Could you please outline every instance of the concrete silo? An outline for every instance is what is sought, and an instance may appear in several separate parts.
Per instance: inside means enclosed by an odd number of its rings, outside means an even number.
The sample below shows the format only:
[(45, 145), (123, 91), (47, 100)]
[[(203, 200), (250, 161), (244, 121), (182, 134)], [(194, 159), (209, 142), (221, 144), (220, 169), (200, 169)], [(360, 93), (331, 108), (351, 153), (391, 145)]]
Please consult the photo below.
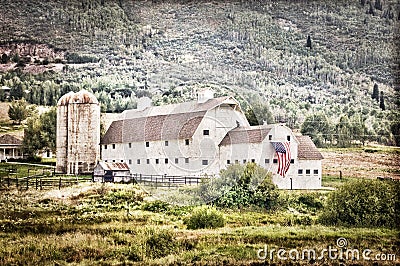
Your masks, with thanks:
[(70, 92), (59, 99), (57, 106), (57, 139), (56, 143), (57, 155), (57, 166), (56, 171), (60, 173), (73, 174), (80, 174), (92, 172), (100, 156), (100, 150), (99, 146), (100, 138), (100, 106), (98, 101), (94, 95), (84, 89), (76, 93)]

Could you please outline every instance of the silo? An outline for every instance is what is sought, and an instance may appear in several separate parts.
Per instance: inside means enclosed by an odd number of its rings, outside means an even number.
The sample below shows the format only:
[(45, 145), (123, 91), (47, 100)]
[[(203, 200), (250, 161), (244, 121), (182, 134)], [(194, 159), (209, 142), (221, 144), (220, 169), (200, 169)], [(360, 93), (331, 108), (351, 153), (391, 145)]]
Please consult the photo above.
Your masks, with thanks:
[(80, 174), (92, 172), (99, 158), (100, 150), (99, 151), (100, 133), (100, 107), (99, 103), (94, 95), (85, 90), (82, 90), (76, 93), (71, 92), (61, 97), (58, 102), (57, 109), (57, 163), (57, 172), (69, 174)]

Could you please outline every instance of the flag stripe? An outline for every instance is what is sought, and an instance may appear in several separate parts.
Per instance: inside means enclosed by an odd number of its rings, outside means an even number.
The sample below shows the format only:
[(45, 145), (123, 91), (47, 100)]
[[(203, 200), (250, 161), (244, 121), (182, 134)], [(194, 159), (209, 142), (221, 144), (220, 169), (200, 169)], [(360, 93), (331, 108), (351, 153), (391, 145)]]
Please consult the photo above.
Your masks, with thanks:
[(278, 160), (278, 169), (277, 173), (283, 177), (284, 177), (289, 169), (290, 165), (291, 157), (290, 146), (290, 142), (272, 142), (272, 144), (276, 152)]

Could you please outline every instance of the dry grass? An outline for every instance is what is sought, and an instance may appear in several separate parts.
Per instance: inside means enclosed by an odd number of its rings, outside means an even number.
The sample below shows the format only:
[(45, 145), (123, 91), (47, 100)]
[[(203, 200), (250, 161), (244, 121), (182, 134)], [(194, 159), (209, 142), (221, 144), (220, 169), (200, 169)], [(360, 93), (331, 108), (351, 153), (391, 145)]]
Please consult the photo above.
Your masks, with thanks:
[[(297, 215), (292, 211), (282, 211), (271, 213), (260, 211), (240, 211), (225, 210), (224, 214), (227, 223), (225, 227), (216, 229), (188, 230), (183, 222), (186, 211), (190, 212), (191, 208), (184, 207), (166, 206), (167, 210), (151, 212), (143, 210), (145, 196), (138, 186), (131, 185), (109, 184), (104, 185), (89, 183), (67, 188), (43, 192), (31, 190), (27, 191), (0, 191), (0, 247), (0, 265), (46, 265), (50, 264), (65, 265), (120, 265), (124, 264), (147, 265), (174, 265), (182, 263), (190, 265), (261, 265), (265, 262), (257, 259), (257, 250), (267, 245), (272, 248), (305, 248), (310, 247), (320, 250), (330, 245), (335, 246), (337, 237), (345, 237), (353, 248), (371, 248), (374, 252), (399, 253), (398, 231), (386, 229), (348, 228), (325, 227), (317, 224), (305, 225), (300, 224), (288, 226), (288, 221)], [(297, 196), (291, 193), (288, 197), (289, 202), (294, 202)], [(304, 207), (292, 205), (292, 209), (307, 211)], [(307, 265), (309, 261), (297, 261), (301, 265)], [(359, 265), (368, 265), (361, 261)]]

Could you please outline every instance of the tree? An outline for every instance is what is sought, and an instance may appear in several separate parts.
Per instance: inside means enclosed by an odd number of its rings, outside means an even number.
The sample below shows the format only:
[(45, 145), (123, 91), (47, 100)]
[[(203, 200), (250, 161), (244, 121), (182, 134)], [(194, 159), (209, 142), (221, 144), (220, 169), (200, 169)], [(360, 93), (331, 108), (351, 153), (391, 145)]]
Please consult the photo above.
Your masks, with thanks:
[(246, 108), (245, 115), (251, 126), (252, 125), (262, 125), (264, 122), (272, 124), (274, 120), (272, 114), (269, 109), (268, 105), (264, 104), (263, 104), (259, 101), (257, 101), (257, 102)]
[(14, 100), (10, 103), (8, 113), (10, 119), (16, 122), (18, 123), (16, 124), (21, 124), (21, 121), (25, 120), (34, 110), (36, 108), (32, 106), (29, 106), (25, 99), (20, 99), (22, 100)]
[(374, 8), (372, 4), (372, 1), (370, 1), (369, 4), (370, 4), (369, 9), (367, 13), (368, 14), (370, 14), (374, 16), (375, 14)]
[(379, 91), (378, 84), (375, 83), (373, 89), (372, 96), (371, 94), (372, 99), (375, 99), (378, 103), (379, 99)]
[(383, 10), (381, 1), (379, 0), (375, 0), (375, 6), (374, 4), (375, 9), (382, 11)]
[(3, 53), (1, 57), (1, 64), (7, 64), (8, 63), (10, 59), (8, 55), (4, 53)]
[(47, 112), (42, 114), (38, 117), (37, 115), (31, 117), (27, 122), (27, 126), (24, 131), (23, 148), (25, 153), (29, 156), (34, 156), (38, 150), (46, 149), (50, 149), (54, 151), (56, 147), (56, 116), (57, 118), (56, 108), (54, 107)]
[(336, 133), (337, 145), (340, 147), (348, 147), (350, 146), (351, 138), (351, 128), (348, 117), (345, 115), (341, 117), (337, 125), (336, 126)]
[(380, 107), (383, 111), (384, 110), (385, 110), (384, 95), (383, 90), (382, 92), (381, 90), (379, 99)]
[(308, 34), (306, 45), (306, 47), (307, 47), (311, 49), (312, 49), (312, 45), (311, 38)]
[(377, 227), (385, 227), (394, 228), (398, 226), (399, 214), (398, 209), (400, 201), (399, 200), (400, 186), (399, 182), (392, 182), (376, 180), (360, 179), (348, 182), (329, 194), (323, 212), (319, 218), (320, 222), (327, 225), (342, 226)]
[(307, 117), (306, 118), (302, 125), (301, 130), (302, 135), (309, 135), (317, 147), (322, 147), (326, 145), (327, 141), (331, 141), (331, 127), (329, 122), (325, 114), (323, 113), (316, 113), (318, 114), (313, 114)]

